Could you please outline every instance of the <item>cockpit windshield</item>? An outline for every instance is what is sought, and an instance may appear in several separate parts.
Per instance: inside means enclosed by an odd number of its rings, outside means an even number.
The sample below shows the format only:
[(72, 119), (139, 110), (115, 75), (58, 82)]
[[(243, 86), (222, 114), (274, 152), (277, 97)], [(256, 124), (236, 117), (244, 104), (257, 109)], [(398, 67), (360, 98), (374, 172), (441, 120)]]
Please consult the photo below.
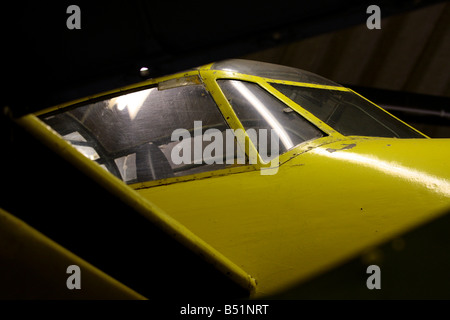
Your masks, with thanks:
[(341, 85), (316, 74), (296, 68), (274, 64), (262, 62), (240, 59), (231, 59), (217, 62), (210, 68), (213, 70), (217, 70), (228, 71), (251, 75), (270, 79), (290, 81), (306, 83), (341, 87)]
[[(40, 119), (50, 126), (84, 155), (129, 184), (171, 178), (198, 174), (247, 165), (258, 164), (257, 152), (264, 165), (303, 143), (339, 133), (346, 136), (409, 138), (426, 138), (421, 133), (411, 128), (372, 103), (350, 90), (319, 76), (299, 69), (245, 60), (233, 59), (215, 63), (207, 71), (213, 81), (204, 81), (202, 73), (197, 70), (171, 76), (159, 82), (148, 82), (145, 86), (121, 91), (41, 115)], [(246, 143), (254, 144), (251, 148)], [(248, 167), (242, 170), (252, 170)]]
[(350, 91), (331, 90), (281, 84), (273, 83), (272, 86), (334, 129), (344, 135), (353, 136), (388, 137), (399, 138), (425, 138), (420, 133), (407, 126), (365, 99)]
[(42, 115), (41, 119), (55, 130), (83, 154), (129, 184), (140, 182), (176, 177), (221, 169), (245, 163), (245, 159), (239, 163), (232, 160), (239, 154), (235, 149), (220, 146), (214, 149), (208, 146), (211, 141), (222, 139), (229, 127), (211, 96), (199, 81), (179, 81), (178, 85), (174, 84), (157, 86), (88, 104), (53, 114)]

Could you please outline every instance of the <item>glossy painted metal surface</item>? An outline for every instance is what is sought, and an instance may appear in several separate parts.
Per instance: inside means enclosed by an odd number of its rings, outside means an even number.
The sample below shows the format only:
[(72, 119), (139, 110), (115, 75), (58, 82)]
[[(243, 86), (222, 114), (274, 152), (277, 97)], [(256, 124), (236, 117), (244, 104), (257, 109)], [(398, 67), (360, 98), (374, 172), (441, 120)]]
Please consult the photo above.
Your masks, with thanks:
[[(74, 165), (88, 168), (89, 175), (100, 176), (105, 188), (120, 189), (116, 196), (126, 195), (126, 200), (150, 208), (159, 208), (171, 223), (185, 227), (189, 238), (201, 239), (211, 252), (220, 253), (220, 259), (232, 265), (242, 285), (253, 287), (253, 277), (257, 284), (253, 297), (271, 295), (334, 266), (362, 251), (434, 218), (450, 206), (450, 169), (447, 162), (450, 157), (450, 139), (404, 139), (344, 136), (274, 89), (269, 83), (280, 83), (331, 90), (352, 91), (342, 87), (269, 79), (220, 70), (211, 70), (211, 64), (197, 70), (147, 81), (118, 91), (124, 91), (197, 74), (210, 92), (231, 128), (244, 128), (217, 84), (217, 79), (237, 79), (256, 83), (288, 105), (328, 135), (319, 139), (302, 143), (280, 156), (278, 172), (273, 175), (260, 175), (266, 164), (259, 158), (255, 165), (141, 183), (128, 186), (103, 175), (93, 162), (83, 160), (73, 154), (75, 149), (65, 144), (62, 152), (70, 150)], [(60, 137), (44, 133), (44, 129), (35, 123), (39, 120), (30, 117), (19, 122), (25, 127), (36, 126), (48, 145), (59, 144)], [(255, 147), (250, 142), (246, 151)], [(65, 108), (69, 103), (55, 108)], [(89, 101), (92, 97), (78, 102)]]
[(450, 175), (445, 161), (450, 155), (450, 141), (375, 139), (341, 141), (318, 147), (298, 156), (282, 165), (277, 174), (272, 176), (263, 176), (256, 172), (236, 174), (214, 179), (197, 180), (185, 183), (138, 190), (142, 196), (153, 200), (167, 212), (243, 268), (255, 278), (258, 284), (257, 295), (271, 294), (288, 286), (320, 272), (344, 260), (361, 251), (433, 218), (450, 206)]

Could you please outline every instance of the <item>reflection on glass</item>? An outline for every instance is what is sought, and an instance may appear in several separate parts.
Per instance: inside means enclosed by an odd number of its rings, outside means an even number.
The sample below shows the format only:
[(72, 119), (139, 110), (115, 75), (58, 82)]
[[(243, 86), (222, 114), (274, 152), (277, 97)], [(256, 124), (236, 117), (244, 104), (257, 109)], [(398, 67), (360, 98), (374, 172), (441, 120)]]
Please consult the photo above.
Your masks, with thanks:
[(332, 86), (341, 86), (341, 85), (323, 77), (307, 71), (292, 67), (257, 61), (254, 61), (242, 59), (229, 59), (227, 60), (221, 61), (214, 63), (211, 69), (214, 70), (220, 70), (252, 75), (260, 77), (289, 81), (300, 82)]
[[(55, 113), (41, 116), (41, 119), (54, 129), (86, 156), (101, 165), (128, 184), (181, 176), (226, 168), (237, 164), (224, 162), (212, 163), (208, 157), (199, 163), (195, 162), (191, 154), (191, 163), (176, 164), (172, 161), (171, 150), (182, 141), (172, 141), (172, 133), (178, 129), (183, 129), (193, 137), (195, 123), (201, 123), (199, 131), (202, 135), (209, 129), (216, 129), (220, 135), (229, 128), (213, 99), (203, 85), (191, 79), (181, 80), (162, 86), (164, 90), (154, 87), (126, 94)], [(206, 141), (207, 135), (204, 140), (200, 139), (200, 151), (202, 155), (211, 142)], [(226, 159), (228, 154), (218, 154), (209, 158), (216, 159), (220, 157)]]
[(74, 145), (76, 149), (89, 159), (92, 160), (96, 160), (100, 158), (98, 154), (95, 150), (94, 148), (88, 146)]
[[(271, 139), (266, 139), (269, 137), (265, 133), (273, 131), (278, 135), (280, 143), (275, 146), (277, 155), (282, 153), (303, 142), (324, 136), (322, 132), (293, 110), (255, 83), (236, 80), (218, 80), (219, 85), (227, 98), (240, 121), (247, 132), (251, 140), (262, 156), (262, 151), (265, 147), (273, 153)], [(255, 132), (257, 134), (249, 134)]]
[(271, 84), (279, 91), (337, 131), (344, 135), (383, 137), (406, 138), (425, 138), (424, 136), (407, 126), (365, 99), (352, 92), (346, 91), (321, 89), (279, 84)]
[(86, 142), (86, 140), (79, 132), (75, 131), (75, 132), (70, 133), (63, 136), (64, 139), (73, 142)]
[(287, 133), (282, 126), (277, 120), (271, 113), (267, 107), (259, 100), (257, 96), (250, 91), (241, 81), (237, 81), (229, 80), (232, 84), (240, 94), (244, 96), (248, 101), (267, 122), (276, 132), (281, 140), (286, 150), (288, 150), (294, 146), (294, 145)]
[(153, 89), (144, 90), (128, 94), (109, 100), (109, 107), (112, 108), (116, 105), (119, 111), (123, 111), (126, 107), (130, 117), (132, 121), (134, 119), (148, 96)]

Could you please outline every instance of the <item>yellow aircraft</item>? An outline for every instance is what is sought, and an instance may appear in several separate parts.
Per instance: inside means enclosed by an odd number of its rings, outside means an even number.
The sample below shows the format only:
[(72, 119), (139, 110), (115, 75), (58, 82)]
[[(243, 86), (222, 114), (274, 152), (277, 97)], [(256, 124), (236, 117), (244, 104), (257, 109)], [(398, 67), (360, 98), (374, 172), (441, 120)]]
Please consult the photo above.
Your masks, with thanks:
[[(450, 139), (431, 139), (352, 90), (317, 75), (295, 68), (247, 60), (232, 59), (217, 62), (168, 76), (146, 80), (141, 83), (62, 104), (18, 119), (18, 123), (105, 189), (144, 217), (171, 239), (175, 240), (244, 291), (243, 297), (256, 299), (274, 296), (301, 282), (318, 275), (362, 252), (440, 216), (450, 205)], [(130, 298), (146, 298), (146, 294), (130, 293)], [(171, 278), (162, 270), (156, 277)], [(193, 283), (201, 283), (210, 280), (198, 278)]]

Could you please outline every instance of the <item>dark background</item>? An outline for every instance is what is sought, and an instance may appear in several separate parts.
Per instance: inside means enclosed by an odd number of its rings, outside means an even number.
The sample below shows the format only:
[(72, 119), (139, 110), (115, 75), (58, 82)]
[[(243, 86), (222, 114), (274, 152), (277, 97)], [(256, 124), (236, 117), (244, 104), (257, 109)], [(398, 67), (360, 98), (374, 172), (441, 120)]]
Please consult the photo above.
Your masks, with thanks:
[[(213, 2), (177, 1), (79, 1), (75, 3), (67, 1), (49, 2), (26, 1), (16, 2), (2, 6), (2, 74), (6, 86), (1, 98), (1, 106), (8, 106), (18, 115), (139, 81), (139, 69), (143, 66), (149, 67), (151, 77), (168, 74), (225, 58), (245, 58), (294, 66), (316, 73), (353, 88), (434, 137), (448, 137), (450, 117), (449, 101), (450, 97), (450, 5), (448, 1), (328, 1), (273, 2), (233, 1)], [(81, 10), (81, 30), (69, 30), (66, 26), (67, 6), (77, 4)], [(365, 24), (370, 15), (366, 11), (370, 4), (377, 4), (381, 10), (381, 29), (369, 30)]]

